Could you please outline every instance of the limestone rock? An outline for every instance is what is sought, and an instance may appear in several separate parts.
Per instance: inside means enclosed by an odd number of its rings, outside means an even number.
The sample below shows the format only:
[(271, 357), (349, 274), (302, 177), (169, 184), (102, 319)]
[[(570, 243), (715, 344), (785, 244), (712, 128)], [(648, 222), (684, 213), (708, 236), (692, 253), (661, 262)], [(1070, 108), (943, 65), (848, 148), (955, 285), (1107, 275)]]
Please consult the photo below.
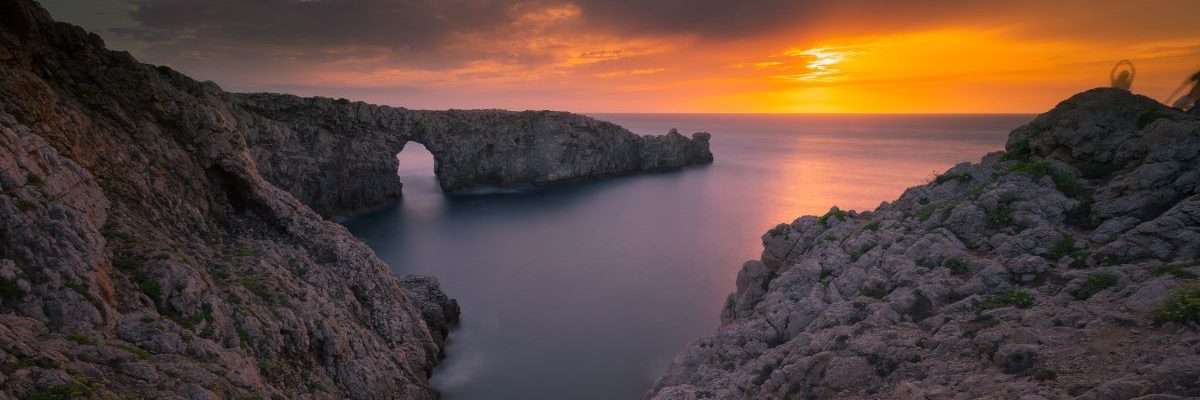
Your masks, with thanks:
[(823, 218), (808, 216), (765, 233), (762, 259), (745, 263), (722, 314), (722, 325), (714, 335), (696, 340), (684, 350), (646, 396), (656, 399), (757, 399), (812, 398), (846, 399), (1063, 398), (1098, 399), (1123, 398), (1166, 399), (1199, 397), (1200, 325), (1157, 321), (1153, 311), (1174, 287), (1196, 278), (1200, 250), (1200, 118), (1174, 110), (1147, 98), (1112, 89), (1095, 89), (1077, 95), (1011, 133), (1005, 153), (988, 154), (980, 163), (956, 165), (929, 184), (908, 189), (901, 197), (867, 213), (832, 211)]

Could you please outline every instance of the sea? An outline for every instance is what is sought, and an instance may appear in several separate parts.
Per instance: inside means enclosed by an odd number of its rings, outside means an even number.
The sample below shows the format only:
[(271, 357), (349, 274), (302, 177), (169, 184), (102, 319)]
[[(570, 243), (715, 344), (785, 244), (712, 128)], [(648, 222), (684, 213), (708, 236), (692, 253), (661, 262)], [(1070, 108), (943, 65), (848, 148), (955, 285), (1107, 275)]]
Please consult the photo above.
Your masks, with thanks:
[(709, 131), (715, 163), (672, 171), (468, 195), (443, 195), (435, 180), (433, 156), (417, 143), (410, 143), (399, 156), (398, 179), (404, 184), (402, 202), (341, 222), (366, 243), (397, 273), (433, 275), (462, 308), (462, 323), (450, 335), (447, 357), (433, 375), (433, 384), (447, 400), (504, 399), (641, 399), (686, 344), (717, 329), (721, 310), (743, 262), (759, 257), (763, 232), (804, 215), (822, 215), (835, 205), (844, 210), (870, 210), (960, 162), (976, 162), (989, 152), (1002, 150), (1010, 131), (1032, 120), (1032, 115), (589, 114), (641, 134), (663, 134), (673, 127), (684, 133)]

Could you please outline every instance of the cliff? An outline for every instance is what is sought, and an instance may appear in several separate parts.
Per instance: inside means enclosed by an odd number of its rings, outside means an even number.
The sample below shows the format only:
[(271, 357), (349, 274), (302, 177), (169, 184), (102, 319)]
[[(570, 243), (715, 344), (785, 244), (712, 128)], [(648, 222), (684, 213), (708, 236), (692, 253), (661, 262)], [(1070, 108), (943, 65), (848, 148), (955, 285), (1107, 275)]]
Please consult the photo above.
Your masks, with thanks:
[(1200, 170), (1200, 120), (1147, 98), (1112, 89), (1096, 89), (1076, 95), (1010, 134), (1006, 152), (989, 154), (978, 163), (957, 165), (924, 186), (910, 188), (898, 199), (866, 213), (833, 209), (824, 216), (805, 216), (764, 233), (762, 258), (744, 264), (722, 314), (719, 331), (687, 346), (647, 396), (656, 399), (775, 399), (798, 398), (956, 399), (965, 398), (1046, 399), (1174, 399), (1200, 396), (1200, 267)]
[(0, 398), (437, 398), (427, 378), (441, 356), (447, 329), (457, 319), (457, 306), (439, 291), (436, 280), (420, 276), (398, 277), (364, 244), (261, 176), (254, 160), (236, 101), (211, 83), (199, 83), (166, 69), (140, 64), (125, 53), (105, 50), (101, 40), (77, 27), (51, 21), (47, 13), (30, 0), (6, 0), (0, 6)]
[(638, 136), (614, 124), (571, 113), (543, 111), (514, 112), (499, 110), (420, 111), (324, 98), (306, 98), (274, 94), (241, 94), (233, 96), (238, 107), (237, 117), (260, 173), (269, 181), (291, 193), (322, 214), (339, 215), (393, 201), (401, 195), (401, 185), (396, 175), (397, 155), (410, 140), (422, 144), (434, 155), (436, 176), (444, 191), (455, 193), (475, 188), (549, 184), (571, 180), (670, 169), (713, 161), (707, 133), (696, 133), (689, 139), (673, 131), (664, 136)]

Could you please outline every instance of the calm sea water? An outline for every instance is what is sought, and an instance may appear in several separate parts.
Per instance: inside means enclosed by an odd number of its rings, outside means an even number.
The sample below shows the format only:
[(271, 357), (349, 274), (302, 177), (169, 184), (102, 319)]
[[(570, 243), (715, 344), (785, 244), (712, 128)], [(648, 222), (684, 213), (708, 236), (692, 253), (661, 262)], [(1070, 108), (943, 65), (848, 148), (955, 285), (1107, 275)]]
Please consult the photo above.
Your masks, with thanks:
[(673, 127), (683, 132), (711, 131), (715, 164), (675, 172), (605, 179), (506, 193), (448, 197), (441, 193), (434, 178), (432, 157), (424, 148), (411, 143), (400, 156), (405, 199), (399, 205), (343, 222), (357, 236), (370, 245), (397, 273), (421, 273), (439, 277), (445, 291), (461, 303), (463, 324), (452, 333), (448, 359), (434, 374), (434, 383), (447, 399), (639, 399), (685, 343), (713, 331), (719, 323), (719, 312), (743, 261), (759, 256), (761, 234), (774, 225), (807, 214), (822, 214), (835, 204), (844, 209), (870, 209), (960, 161), (975, 161), (988, 152), (1002, 149), (1008, 132), (1032, 118), (1024, 115), (952, 115), (900, 116), (864, 115), (699, 115), (603, 114), (594, 117), (615, 122), (641, 134), (661, 134)]

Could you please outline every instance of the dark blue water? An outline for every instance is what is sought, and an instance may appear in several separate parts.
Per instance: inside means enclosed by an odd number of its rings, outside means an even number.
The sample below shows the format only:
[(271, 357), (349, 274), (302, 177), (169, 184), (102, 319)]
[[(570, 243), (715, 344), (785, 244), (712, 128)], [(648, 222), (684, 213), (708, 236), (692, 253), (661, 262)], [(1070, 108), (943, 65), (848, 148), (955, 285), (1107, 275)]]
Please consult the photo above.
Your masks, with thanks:
[(960, 161), (975, 161), (988, 152), (1001, 149), (1010, 130), (1030, 120), (1030, 116), (725, 115), (610, 115), (595, 115), (641, 134), (661, 134), (674, 127), (683, 132), (710, 131), (716, 163), (675, 172), (607, 179), (507, 193), (453, 197), (442, 196), (433, 177), (432, 156), (417, 144), (410, 144), (400, 156), (405, 199), (394, 207), (346, 221), (346, 226), (369, 245), (400, 274), (417, 273), (438, 276), (446, 292), (461, 303), (464, 323), (452, 334), (448, 360), (435, 373), (434, 382), (447, 399), (639, 399), (676, 354), (688, 341), (713, 331), (719, 323), (719, 311), (743, 261), (756, 258), (761, 250), (760, 235), (772, 226), (805, 214), (822, 214), (835, 204), (845, 209), (870, 209)]

